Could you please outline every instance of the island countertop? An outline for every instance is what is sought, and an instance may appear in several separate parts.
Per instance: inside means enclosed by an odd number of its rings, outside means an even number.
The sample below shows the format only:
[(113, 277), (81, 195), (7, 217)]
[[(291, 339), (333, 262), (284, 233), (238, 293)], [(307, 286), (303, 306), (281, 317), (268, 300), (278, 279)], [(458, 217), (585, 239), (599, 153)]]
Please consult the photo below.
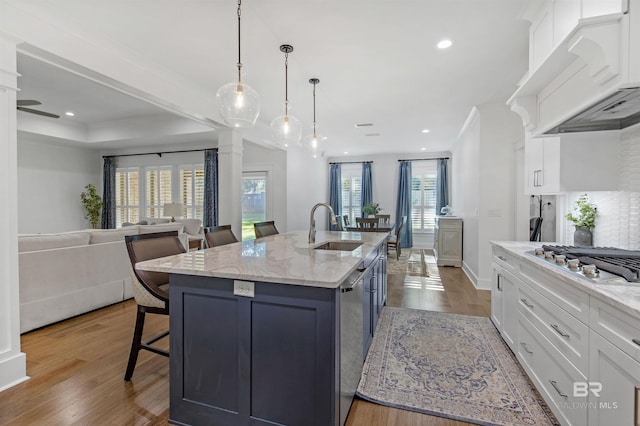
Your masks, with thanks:
[[(202, 250), (136, 263), (136, 269), (177, 274), (290, 284), (327, 288), (337, 288), (349, 274), (386, 239), (387, 233), (366, 232), (317, 231), (315, 243), (308, 243), (308, 231), (294, 231)], [(314, 248), (328, 241), (361, 241), (362, 245), (352, 251), (322, 250)]]

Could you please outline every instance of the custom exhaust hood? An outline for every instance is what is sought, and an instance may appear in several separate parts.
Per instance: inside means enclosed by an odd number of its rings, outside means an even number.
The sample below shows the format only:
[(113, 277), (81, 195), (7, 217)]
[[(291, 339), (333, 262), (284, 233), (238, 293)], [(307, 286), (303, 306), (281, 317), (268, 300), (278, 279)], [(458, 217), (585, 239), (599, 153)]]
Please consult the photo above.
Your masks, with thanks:
[(620, 89), (603, 99), (560, 124), (545, 132), (545, 134), (550, 134), (599, 131), (618, 130), (634, 125), (640, 122), (640, 87), (627, 88)]
[(581, 132), (620, 130), (640, 123), (640, 0), (631, 0), (629, 6), (623, 12), (575, 20), (576, 24), (571, 31), (542, 57), (535, 59), (536, 44), (541, 38), (537, 36), (535, 19), (530, 32), (530, 70), (521, 81), (517, 90), (507, 102), (513, 111), (520, 115), (526, 130), (533, 136)]

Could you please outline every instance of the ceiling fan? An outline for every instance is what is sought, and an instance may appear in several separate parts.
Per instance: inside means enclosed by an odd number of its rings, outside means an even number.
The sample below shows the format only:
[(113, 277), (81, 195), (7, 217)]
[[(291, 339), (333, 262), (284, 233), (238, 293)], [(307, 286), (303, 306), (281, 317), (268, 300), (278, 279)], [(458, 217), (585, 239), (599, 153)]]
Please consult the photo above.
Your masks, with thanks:
[(58, 118), (61, 116), (51, 113), (42, 111), (29, 108), (25, 108), (25, 106), (30, 106), (41, 105), (41, 102), (34, 100), (17, 100), (17, 110), (44, 116), (52, 118)]

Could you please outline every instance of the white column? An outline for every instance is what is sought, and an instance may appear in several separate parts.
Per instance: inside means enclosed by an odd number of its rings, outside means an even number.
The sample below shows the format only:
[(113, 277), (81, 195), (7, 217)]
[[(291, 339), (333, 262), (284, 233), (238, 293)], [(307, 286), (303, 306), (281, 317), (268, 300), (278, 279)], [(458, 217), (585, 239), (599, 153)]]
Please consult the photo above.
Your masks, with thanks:
[(231, 224), (234, 233), (240, 240), (242, 233), (242, 198), (243, 144), (241, 132), (236, 129), (219, 130), (218, 144), (219, 186), (218, 222), (222, 225)]
[(16, 112), (17, 70), (16, 65), (16, 42), (0, 35), (0, 200), (2, 200), (0, 210), (0, 391), (26, 380), (26, 355), (20, 351), (18, 257), (17, 231), (18, 227), (17, 212), (17, 141)]

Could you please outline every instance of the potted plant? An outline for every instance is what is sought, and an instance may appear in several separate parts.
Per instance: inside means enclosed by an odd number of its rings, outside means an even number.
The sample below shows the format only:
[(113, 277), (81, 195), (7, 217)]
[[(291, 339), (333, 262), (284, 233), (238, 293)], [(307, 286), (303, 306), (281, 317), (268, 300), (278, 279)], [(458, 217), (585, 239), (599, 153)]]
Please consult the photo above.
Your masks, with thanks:
[(96, 188), (93, 184), (89, 184), (85, 186), (86, 191), (81, 193), (81, 198), (82, 204), (85, 210), (85, 219), (89, 220), (93, 228), (97, 228), (100, 220), (100, 217), (103, 204), (101, 197), (98, 194)]
[(379, 203), (372, 203), (365, 205), (363, 208), (363, 213), (369, 216), (373, 216), (379, 213), (381, 209), (379, 205)]
[(572, 222), (576, 228), (574, 234), (574, 245), (581, 246), (592, 246), (592, 230), (595, 226), (595, 220), (597, 213), (597, 208), (595, 204), (589, 203), (587, 194), (582, 194), (574, 204), (574, 208), (572, 212), (567, 213), (566, 219)]

